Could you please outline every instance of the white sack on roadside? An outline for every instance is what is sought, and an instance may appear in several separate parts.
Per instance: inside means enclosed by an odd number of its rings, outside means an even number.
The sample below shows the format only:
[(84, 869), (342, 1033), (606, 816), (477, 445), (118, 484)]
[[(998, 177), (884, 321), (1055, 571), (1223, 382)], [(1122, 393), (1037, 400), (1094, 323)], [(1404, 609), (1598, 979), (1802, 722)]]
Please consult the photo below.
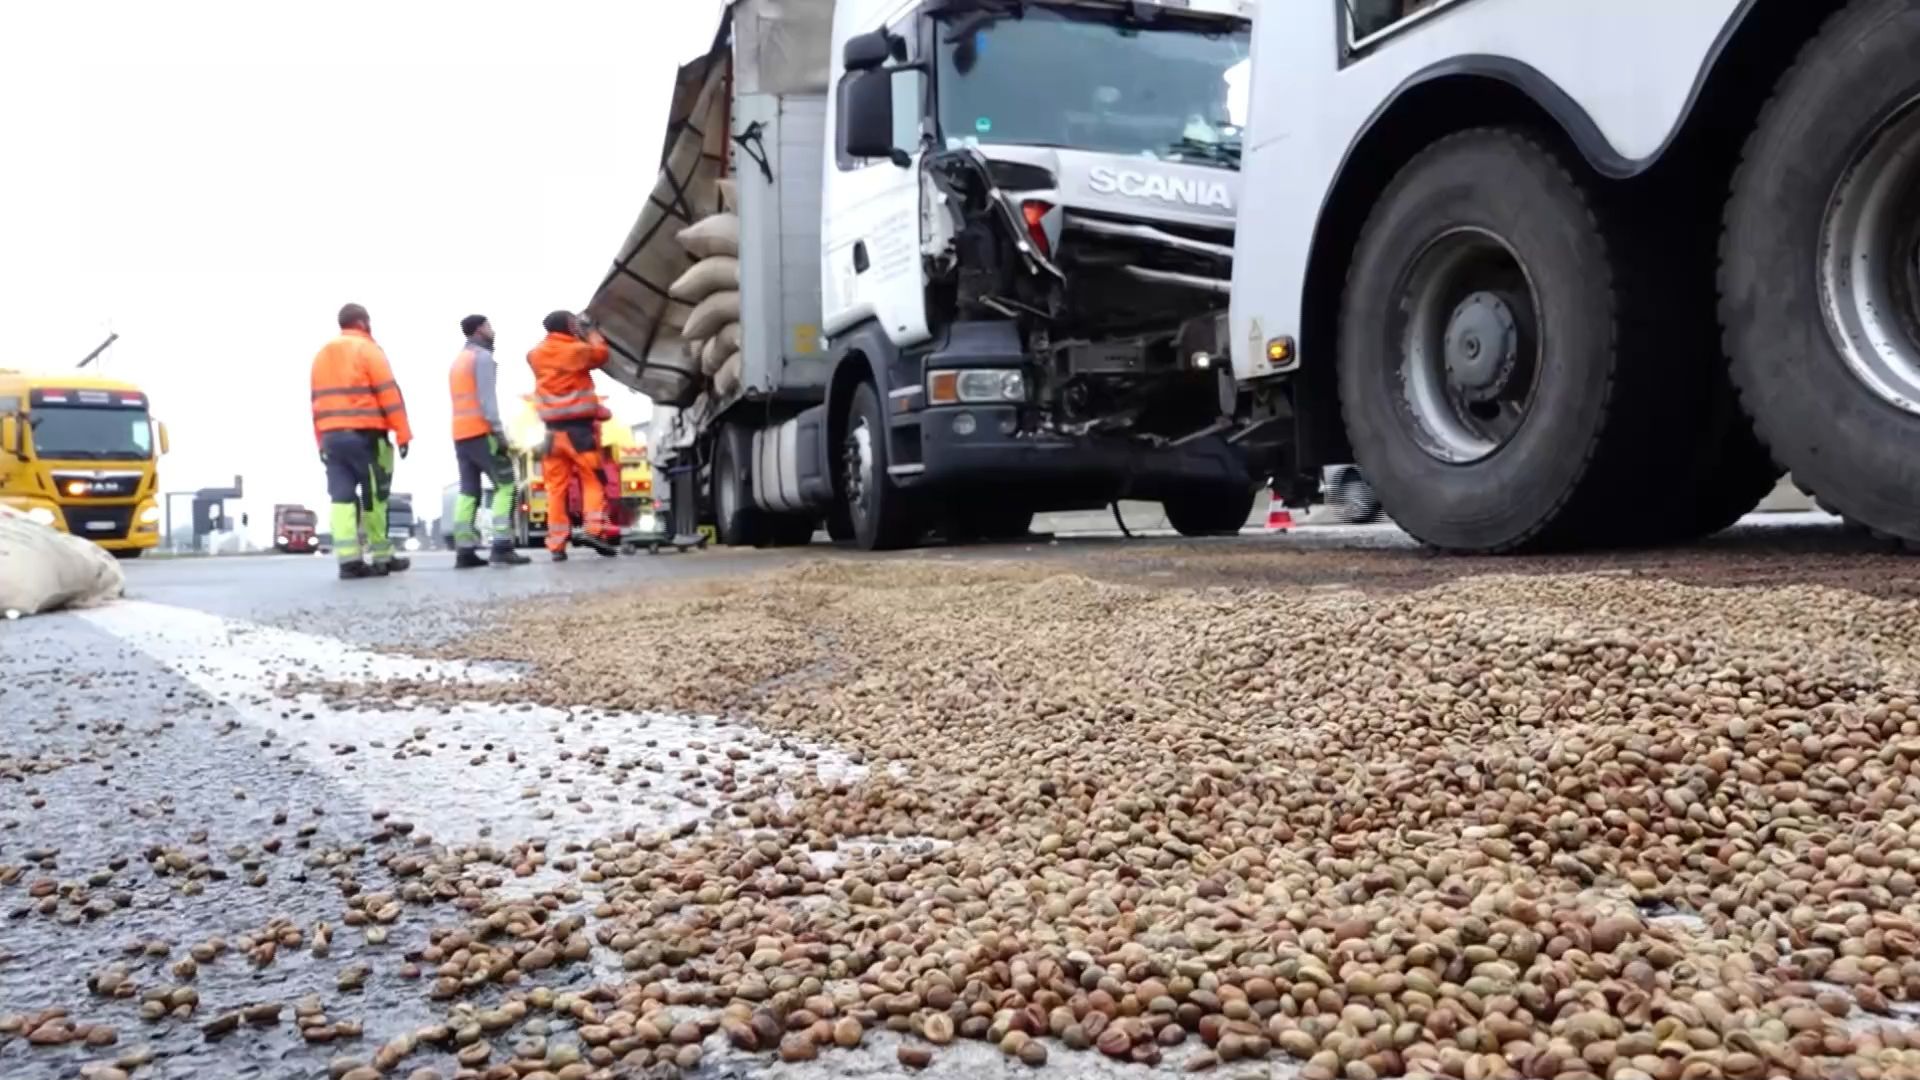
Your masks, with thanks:
[(703, 339), (713, 336), (728, 324), (740, 321), (741, 311), (741, 293), (735, 289), (711, 295), (697, 305), (689, 317), (683, 329), (683, 336), (690, 339)]
[(713, 256), (698, 262), (670, 286), (669, 295), (675, 300), (696, 304), (717, 292), (740, 289), (740, 268), (738, 258), (731, 256)]
[(724, 210), (734, 212), (739, 210), (739, 203), (737, 182), (732, 179), (720, 179), (716, 185), (719, 190)]
[(723, 361), (725, 354), (720, 350), (718, 337), (705, 339), (700, 350), (701, 371), (705, 375), (710, 376), (714, 374)]
[(22, 513), (0, 505), (0, 616), (31, 615), (71, 607), (95, 606), (123, 595), (124, 574), (114, 557), (95, 544), (31, 521)]
[(741, 383), (742, 353), (737, 351), (726, 358), (713, 376), (714, 389), (722, 396), (729, 396), (737, 390)]
[(695, 259), (704, 259), (716, 256), (739, 256), (740, 221), (735, 213), (714, 214), (691, 225), (676, 234), (676, 241)]

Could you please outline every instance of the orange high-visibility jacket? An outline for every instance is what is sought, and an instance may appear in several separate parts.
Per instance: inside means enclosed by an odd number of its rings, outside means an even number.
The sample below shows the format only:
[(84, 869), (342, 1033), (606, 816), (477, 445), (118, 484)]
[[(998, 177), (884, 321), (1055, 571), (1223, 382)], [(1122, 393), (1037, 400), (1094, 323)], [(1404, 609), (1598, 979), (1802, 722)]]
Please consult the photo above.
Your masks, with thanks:
[(495, 402), (496, 371), (492, 351), (482, 343), (470, 341), (455, 360), (450, 373), (450, 386), (452, 402), (452, 437), (456, 441), (493, 434), (501, 425)]
[(604, 341), (587, 342), (567, 333), (551, 333), (527, 355), (535, 377), (534, 405), (541, 420), (549, 424), (593, 420), (599, 407), (591, 372), (605, 365), (611, 353)]
[(383, 350), (364, 331), (346, 330), (323, 347), (314, 359), (311, 371), (311, 404), (316, 442), (329, 430), (369, 430), (391, 432), (400, 446), (409, 445), (412, 435), (403, 398)]

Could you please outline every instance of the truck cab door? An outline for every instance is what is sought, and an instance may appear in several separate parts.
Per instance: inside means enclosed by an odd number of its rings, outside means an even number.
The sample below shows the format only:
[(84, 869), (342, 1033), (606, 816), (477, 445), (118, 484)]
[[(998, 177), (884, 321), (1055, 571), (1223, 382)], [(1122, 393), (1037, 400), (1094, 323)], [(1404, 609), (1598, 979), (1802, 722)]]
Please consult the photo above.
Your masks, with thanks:
[[(920, 59), (923, 49), (917, 8), (910, 7), (886, 27), (897, 43), (886, 66), (848, 72), (845, 66), (847, 41), (866, 36), (836, 22), (834, 38), (834, 91), (825, 168), (822, 258), (823, 327), (830, 336), (868, 319), (876, 320), (895, 344), (903, 347), (925, 341), (929, 336), (922, 265), (921, 170), (929, 81), (924, 71), (907, 68)], [(879, 147), (849, 146), (849, 109), (860, 95), (873, 93), (882, 81), (891, 92), (892, 154), (868, 153)]]
[(19, 410), (20, 398), (0, 396), (0, 489), (8, 488), (16, 481), (15, 473), (22, 469), (27, 458), (27, 422), (25, 414)]

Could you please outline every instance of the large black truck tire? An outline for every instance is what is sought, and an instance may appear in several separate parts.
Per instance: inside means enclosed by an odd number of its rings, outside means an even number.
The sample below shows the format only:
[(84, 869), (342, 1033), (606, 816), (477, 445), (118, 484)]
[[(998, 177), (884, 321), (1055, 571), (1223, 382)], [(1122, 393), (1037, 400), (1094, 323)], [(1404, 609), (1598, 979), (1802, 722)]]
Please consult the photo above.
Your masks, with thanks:
[(873, 383), (861, 382), (850, 398), (842, 430), (846, 433), (836, 454), (836, 497), (852, 528), (854, 546), (865, 551), (891, 550), (906, 547), (918, 541), (923, 531), (909, 494), (892, 483), (888, 467), (890, 462), (886, 422)]
[(1856, 0), (1830, 19), (1782, 78), (1745, 148), (1725, 215), (1720, 268), (1720, 313), (1733, 380), (1761, 438), (1798, 484), (1830, 509), (1876, 533), (1920, 545), (1920, 6), (1905, 0)]
[(1663, 365), (1654, 302), (1629, 259), (1636, 246), (1604, 221), (1602, 208), (1572, 153), (1525, 129), (1487, 128), (1461, 132), (1434, 143), (1406, 165), (1377, 203), (1355, 249), (1342, 308), (1338, 360), (1342, 413), (1360, 471), (1394, 522), (1428, 545), (1459, 552), (1496, 553), (1633, 542), (1632, 495), (1668, 465), (1680, 445), (1675, 401), (1662, 395)]
[(1707, 396), (1695, 413), (1699, 417), (1691, 446), (1681, 446), (1670, 467), (1652, 479), (1628, 520), (1638, 527), (1632, 539), (1654, 543), (1692, 540), (1722, 531), (1756, 509), (1777, 484), (1784, 471), (1776, 465), (1739, 404), (1717, 345), (1700, 354), (1714, 358), (1713, 385), (1704, 389)]
[(728, 424), (722, 428), (716, 441), (711, 472), (711, 505), (715, 514), (717, 538), (721, 544), (729, 546), (758, 546), (766, 541), (766, 523), (753, 501), (750, 477), (746, 470), (750, 459), (751, 433), (738, 425)]

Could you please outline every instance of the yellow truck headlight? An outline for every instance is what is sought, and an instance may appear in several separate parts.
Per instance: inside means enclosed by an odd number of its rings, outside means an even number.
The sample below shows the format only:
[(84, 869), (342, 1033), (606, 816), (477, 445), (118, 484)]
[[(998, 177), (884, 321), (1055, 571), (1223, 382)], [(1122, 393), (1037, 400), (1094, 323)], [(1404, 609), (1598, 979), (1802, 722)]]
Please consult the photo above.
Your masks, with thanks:
[(55, 514), (50, 510), (44, 507), (34, 507), (26, 511), (26, 517), (31, 521), (37, 524), (53, 528), (57, 520)]
[(138, 518), (139, 524), (155, 524), (161, 519), (161, 513), (159, 507), (154, 505), (149, 505), (140, 512)]

